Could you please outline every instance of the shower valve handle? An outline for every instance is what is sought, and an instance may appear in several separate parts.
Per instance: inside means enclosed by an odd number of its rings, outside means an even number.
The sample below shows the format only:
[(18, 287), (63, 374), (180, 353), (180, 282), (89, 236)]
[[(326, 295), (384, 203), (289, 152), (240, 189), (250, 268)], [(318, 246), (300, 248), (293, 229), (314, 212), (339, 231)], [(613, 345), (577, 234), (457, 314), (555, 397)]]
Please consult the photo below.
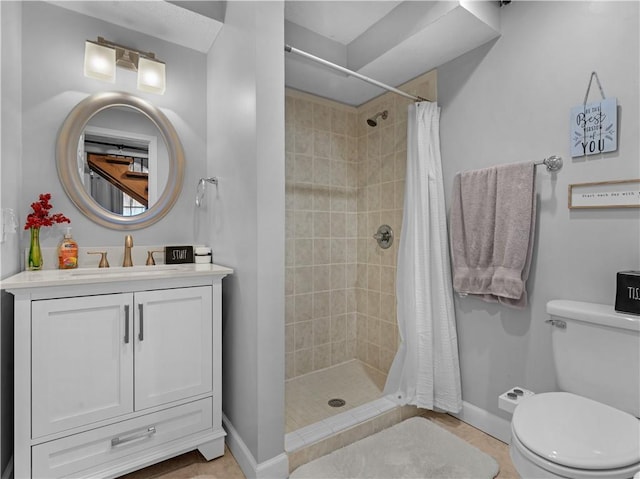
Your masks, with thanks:
[(384, 232), (380, 233), (377, 233), (373, 235), (373, 238), (379, 241), (388, 241), (391, 235), (389, 232)]
[(373, 237), (377, 242), (379, 246), (383, 249), (388, 249), (392, 245), (393, 241), (393, 231), (389, 225), (381, 225), (373, 236)]

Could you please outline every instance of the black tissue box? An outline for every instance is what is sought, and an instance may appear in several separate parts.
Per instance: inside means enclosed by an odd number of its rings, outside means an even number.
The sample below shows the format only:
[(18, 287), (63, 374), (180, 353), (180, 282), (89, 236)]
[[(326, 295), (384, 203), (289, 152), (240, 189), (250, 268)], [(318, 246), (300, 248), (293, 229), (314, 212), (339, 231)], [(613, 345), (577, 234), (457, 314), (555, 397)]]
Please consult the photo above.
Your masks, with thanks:
[(617, 286), (615, 306), (615, 311), (636, 314), (640, 314), (640, 271), (624, 271), (617, 273)]

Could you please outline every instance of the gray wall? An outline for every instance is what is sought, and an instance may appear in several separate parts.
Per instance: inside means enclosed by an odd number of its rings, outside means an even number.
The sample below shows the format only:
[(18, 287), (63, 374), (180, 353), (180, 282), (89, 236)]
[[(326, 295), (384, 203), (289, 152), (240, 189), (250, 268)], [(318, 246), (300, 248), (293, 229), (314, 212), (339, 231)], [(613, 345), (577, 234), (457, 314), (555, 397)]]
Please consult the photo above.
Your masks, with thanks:
[[(16, 208), (20, 234), (1, 245), (0, 275), (4, 278), (21, 268), (17, 257), (28, 241), (21, 228), (29, 206), (40, 192), (52, 192), (54, 209), (72, 218), (75, 238), (83, 245), (120, 245), (124, 234), (97, 226), (82, 217), (64, 195), (55, 171), (54, 148), (57, 130), (72, 106), (91, 93), (109, 89), (129, 91), (149, 99), (168, 115), (183, 141), (188, 162), (183, 193), (171, 213), (161, 223), (134, 233), (137, 244), (164, 242), (207, 242), (214, 246), (215, 261), (232, 266), (236, 273), (225, 280), (223, 401), (226, 414), (259, 464), (283, 452), (284, 416), (284, 111), (283, 7), (281, 2), (228, 2), (224, 27), (208, 56), (41, 2), (0, 2), (2, 15), (2, 145), (2, 206)], [(553, 297), (612, 303), (616, 271), (639, 267), (640, 221), (637, 210), (569, 211), (565, 203), (568, 183), (639, 177), (638, 8), (637, 2), (518, 2), (504, 6), (501, 38), (439, 68), (439, 102), (443, 106), (441, 132), (445, 182), (448, 188), (456, 171), (507, 162), (537, 160), (556, 152), (566, 158), (564, 169), (555, 176), (538, 169), (539, 213), (536, 250), (529, 285), (532, 305), (521, 313), (469, 299), (456, 299), (464, 400), (499, 415), (496, 396), (515, 383), (539, 391), (555, 389), (548, 326), (544, 324), (546, 302)], [(568, 110), (582, 101), (591, 70), (597, 70), (607, 95), (617, 96), (620, 107), (620, 147), (616, 153), (571, 161), (568, 150)], [(137, 93), (134, 76), (120, 69), (115, 86), (82, 76), (83, 41), (99, 36), (154, 52), (167, 63), (167, 93), (163, 96)], [(207, 175), (220, 177), (219, 189), (210, 188), (207, 207), (196, 211), (192, 205), (197, 178)], [(2, 410), (6, 410), (10, 332), (1, 327)], [(11, 445), (4, 439), (10, 421), (2, 414), (1, 467), (6, 463)], [(43, 239), (45, 247), (57, 244), (59, 233)]]
[[(32, 203), (43, 191), (52, 193), (53, 212), (62, 212), (71, 219), (74, 238), (82, 246), (110, 246), (123, 244), (124, 233), (99, 226), (85, 218), (67, 198), (58, 179), (55, 162), (55, 142), (59, 128), (73, 106), (88, 95), (101, 91), (124, 91), (145, 98), (163, 111), (175, 127), (184, 147), (186, 163), (183, 191), (172, 211), (160, 222), (145, 229), (133, 232), (134, 245), (157, 244), (158, 238), (167, 244), (192, 244), (206, 239), (199, 236), (194, 203), (197, 180), (205, 174), (206, 107), (202, 99), (206, 94), (206, 55), (171, 43), (42, 2), (24, 2), (22, 25), (22, 87), (23, 137), (21, 158), (16, 157), (13, 161), (22, 161), (22, 189), (18, 217), (22, 225)], [(167, 88), (164, 95), (147, 94), (136, 89), (136, 73), (118, 68), (115, 85), (83, 76), (84, 42), (88, 39), (95, 40), (98, 35), (111, 41), (154, 53), (167, 64)], [(42, 246), (55, 246), (60, 240), (62, 229), (48, 228), (43, 233)], [(27, 235), (22, 234), (22, 248), (26, 247)]]
[[(161, 223), (133, 233), (135, 244), (180, 243), (212, 243), (216, 261), (233, 267), (236, 273), (225, 281), (225, 343), (224, 410), (259, 464), (284, 452), (284, 99), (283, 6), (281, 2), (231, 3), (227, 9), (227, 22), (209, 56), (42, 2), (2, 3), (2, 102), (2, 205), (16, 209), (20, 232), (2, 246), (2, 278), (21, 270), (19, 257), (29, 241), (22, 228), (29, 206), (41, 192), (52, 192), (54, 209), (71, 217), (75, 239), (82, 245), (121, 245), (124, 233), (103, 228), (85, 219), (67, 199), (57, 178), (54, 153), (57, 130), (73, 106), (88, 95), (105, 89), (132, 92), (153, 102), (171, 119), (183, 143), (186, 159), (185, 185), (179, 201)], [(155, 52), (167, 65), (167, 90), (164, 96), (144, 94), (135, 89), (135, 74), (118, 68), (115, 85), (83, 77), (82, 69), (84, 42), (99, 35), (117, 43)], [(11, 350), (4, 347), (6, 340), (10, 344), (11, 332), (2, 327), (2, 408), (11, 413), (11, 389), (4, 387), (10, 371)], [(196, 209), (193, 204), (198, 177), (219, 175), (220, 188), (208, 187), (208, 208)], [(11, 454), (11, 418), (2, 418), (2, 466)], [(43, 246), (55, 246), (60, 232), (52, 228), (43, 235)], [(3, 301), (3, 324), (12, 325), (10, 302)], [(4, 48), (8, 36), (11, 49)]]
[[(21, 56), (22, 44), (21, 40), (22, 24), (21, 18), (22, 10), (19, 2), (0, 2), (0, 9), (2, 13), (1, 22), (1, 53), (2, 67), (0, 71), (1, 79), (0, 100), (2, 105), (0, 122), (1, 128), (0, 134), (1, 156), (0, 168), (2, 181), (0, 183), (0, 204), (2, 208), (10, 208), (16, 211), (20, 207), (21, 177), (21, 162), (17, 160), (21, 154), (21, 123), (22, 113), (21, 90)], [(4, 243), (0, 244), (0, 278), (16, 273), (20, 270), (20, 260), (14, 253), (17, 249), (20, 236), (8, 234)]]
[(223, 410), (258, 464), (284, 453), (284, 224), (285, 208), (284, 185), (284, 42), (283, 2), (231, 2), (227, 5), (225, 25), (208, 55), (208, 174), (219, 178), (217, 193), (209, 196), (208, 215), (212, 220), (211, 234), (215, 261), (234, 268), (234, 274), (224, 279), (223, 328)]
[[(1, 164), (0, 207), (15, 209), (19, 230), (0, 245), (0, 279), (21, 271), (21, 255), (30, 240), (22, 228), (30, 206), (40, 193), (51, 192), (54, 212), (62, 212), (72, 220), (74, 238), (83, 246), (110, 246), (123, 244), (124, 233), (103, 228), (85, 219), (66, 197), (58, 178), (55, 163), (55, 143), (58, 129), (73, 106), (88, 95), (99, 91), (114, 90), (129, 92), (145, 98), (160, 108), (174, 125), (183, 143), (186, 160), (185, 182), (181, 196), (171, 212), (158, 224), (133, 232), (135, 245), (158, 244), (158, 237), (164, 243), (186, 244), (207, 243), (207, 227), (198, 225), (194, 205), (195, 189), (198, 179), (206, 173), (205, 147), (207, 111), (203, 99), (206, 94), (206, 55), (201, 53), (42, 2), (23, 2), (1, 1), (0, 7), (2, 61), (0, 98), (2, 107), (0, 139)], [(112, 41), (153, 52), (167, 63), (167, 90), (163, 96), (137, 92), (135, 73), (118, 68), (116, 83), (111, 84), (83, 77), (84, 41), (101, 35)], [(11, 296), (2, 292), (0, 309), (0, 473), (4, 470), (12, 454), (13, 310)], [(43, 246), (56, 246), (64, 230), (55, 227), (44, 230), (42, 238)]]
[[(476, 299), (455, 298), (464, 400), (487, 411), (509, 418), (497, 408), (497, 396), (512, 386), (519, 385), (539, 392), (553, 390), (556, 386), (551, 354), (549, 325), (545, 324), (547, 301), (557, 298), (613, 304), (615, 296), (615, 276), (617, 271), (640, 268), (640, 218), (638, 209), (569, 210), (567, 206), (567, 184), (607, 180), (640, 178), (638, 69), (639, 65), (639, 4), (635, 2), (537, 2), (519, 1), (502, 8), (502, 37), (438, 68), (438, 96), (441, 107), (441, 143), (446, 197), (450, 198), (452, 180), (455, 172), (503, 163), (539, 160), (553, 154), (560, 154), (566, 162), (558, 175), (550, 174), (542, 167), (537, 168), (538, 208), (536, 243), (529, 282), (530, 306), (520, 311), (488, 304)], [(592, 70), (597, 71), (606, 95), (617, 97), (619, 108), (619, 151), (601, 155), (571, 159), (569, 148), (569, 113), (571, 108), (582, 103)], [(601, 99), (594, 80), (589, 101)]]
[[(20, 181), (20, 162), (15, 159), (20, 157), (21, 147), (21, 34), (22, 28), (20, 3), (15, 2), (0, 2), (0, 53), (3, 65), (0, 69), (0, 101), (1, 107), (0, 132), (0, 208), (10, 208), (16, 211), (19, 207), (21, 186)], [(0, 290), (0, 473), (5, 471), (13, 451), (13, 298), (8, 294)], [(0, 278), (6, 277), (18, 272), (20, 268), (19, 256), (14, 253), (18, 250), (19, 235), (7, 234), (5, 241), (0, 246)]]

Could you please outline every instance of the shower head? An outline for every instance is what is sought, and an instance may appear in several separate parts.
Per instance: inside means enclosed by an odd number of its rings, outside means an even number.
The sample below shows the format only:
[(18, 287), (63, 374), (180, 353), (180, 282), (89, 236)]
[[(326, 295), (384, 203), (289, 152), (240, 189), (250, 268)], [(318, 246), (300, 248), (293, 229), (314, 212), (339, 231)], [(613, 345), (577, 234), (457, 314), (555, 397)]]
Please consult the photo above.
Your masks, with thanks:
[(383, 112), (379, 112), (373, 116), (373, 117), (366, 120), (367, 124), (372, 127), (378, 126), (377, 125), (377, 118), (381, 116), (383, 120), (386, 120), (388, 116), (388, 110), (384, 110)]

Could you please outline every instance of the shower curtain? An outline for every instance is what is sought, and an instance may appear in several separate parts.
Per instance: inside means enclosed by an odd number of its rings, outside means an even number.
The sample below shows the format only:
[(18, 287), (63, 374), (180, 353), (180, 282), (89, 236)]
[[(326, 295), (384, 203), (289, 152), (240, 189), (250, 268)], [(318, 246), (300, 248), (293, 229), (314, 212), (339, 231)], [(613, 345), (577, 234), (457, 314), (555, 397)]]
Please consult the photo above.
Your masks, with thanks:
[(108, 181), (97, 174), (94, 173), (91, 177), (90, 184), (90, 194), (97, 203), (108, 211), (122, 215), (123, 213), (123, 192)]
[(439, 120), (440, 110), (437, 103), (421, 102), (409, 106), (407, 134), (407, 164), (402, 232), (399, 244), (396, 287), (398, 324), (401, 342), (389, 372), (384, 393), (392, 396), (401, 404), (415, 405), (421, 408), (460, 412), (462, 405), (457, 339), (451, 278), (439, 137)]

